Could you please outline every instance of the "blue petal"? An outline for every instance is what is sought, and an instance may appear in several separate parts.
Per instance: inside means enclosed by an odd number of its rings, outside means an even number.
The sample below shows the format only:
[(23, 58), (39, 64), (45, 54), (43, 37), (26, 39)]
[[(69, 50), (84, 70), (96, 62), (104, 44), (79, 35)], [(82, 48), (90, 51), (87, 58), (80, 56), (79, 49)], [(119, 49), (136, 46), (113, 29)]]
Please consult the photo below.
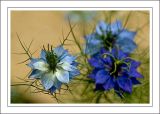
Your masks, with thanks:
[(99, 45), (103, 42), (102, 41), (99, 37), (98, 35), (97, 37), (97, 35), (93, 33), (94, 34), (92, 34), (85, 36), (86, 44)]
[(137, 84), (141, 84), (136, 78), (132, 77), (133, 78), (130, 78), (132, 82), (132, 84), (137, 85)]
[(133, 40), (125, 38), (126, 37), (121, 37), (123, 38), (119, 38), (116, 42), (116, 46), (117, 44), (121, 50), (126, 53), (130, 53), (134, 51), (134, 50), (137, 46), (135, 42)]
[(115, 34), (113, 35), (118, 34), (118, 32), (122, 29), (122, 25), (121, 21), (118, 20), (116, 21), (110, 25), (111, 27), (112, 34)]
[(43, 50), (41, 50), (41, 55), (40, 55), (42, 59), (46, 60), (46, 52)]
[(34, 59), (32, 58), (30, 63), (27, 65), (33, 69), (37, 69), (41, 71), (48, 71), (48, 65), (46, 61), (42, 59)]
[(91, 35), (87, 35), (85, 38), (86, 42), (84, 50), (84, 53), (91, 55), (96, 54), (100, 49), (103, 45), (102, 41), (99, 37), (98, 38), (96, 34), (89, 34)]
[(90, 73), (88, 77), (94, 80), (95, 80), (96, 75), (99, 70), (100, 69), (93, 69), (91, 75)]
[(70, 79), (71, 79), (76, 76), (79, 75), (80, 75), (80, 71), (77, 69), (78, 70), (70, 71), (69, 74)]
[(84, 51), (84, 53), (92, 56), (93, 55), (99, 52), (100, 48), (103, 47), (103, 44), (98, 45), (86, 44)]
[(117, 82), (115, 82), (114, 85), (114, 89), (116, 94), (121, 98), (123, 98), (123, 94), (120, 87), (119, 86)]
[(130, 64), (131, 62), (130, 66), (129, 75), (132, 77), (139, 78), (143, 78), (142, 74), (140, 74), (137, 70), (137, 69), (140, 64), (140, 62), (130, 59)]
[(58, 89), (61, 87), (62, 83), (58, 80), (56, 76), (52, 79), (53, 81), (53, 85)]
[(120, 38), (129, 39), (133, 41), (135, 37), (136, 33), (137, 32), (133, 32), (123, 29), (125, 30), (123, 30), (119, 33), (118, 38)]
[(109, 90), (113, 88), (114, 86), (114, 84), (113, 77), (110, 77), (105, 83), (103, 86), (105, 90)]
[(100, 54), (108, 53), (110, 52), (105, 49), (105, 48), (101, 48), (100, 50)]
[(101, 71), (98, 71), (95, 78), (96, 80), (96, 84), (101, 84), (105, 83), (108, 78), (110, 78), (110, 76), (108, 72), (104, 70), (99, 70)]
[(69, 72), (62, 69), (56, 69), (56, 73), (55, 74), (58, 80), (63, 83), (68, 83), (69, 81)]
[(49, 72), (51, 73), (48, 73), (44, 74), (41, 78), (42, 85), (44, 86), (46, 90), (50, 89), (53, 85), (54, 84), (53, 81), (53, 75), (54, 77), (53, 73)]
[(132, 77), (139, 78), (143, 78), (143, 75), (142, 75), (138, 72), (135, 70), (130, 70), (129, 75)]
[(66, 56), (60, 61), (63, 62), (68, 62), (70, 64), (77, 58), (73, 56)]
[(103, 63), (100, 59), (97, 59), (93, 57), (88, 60), (88, 61), (90, 65), (96, 68), (104, 68), (104, 64)]
[(131, 68), (133, 69), (137, 69), (140, 65), (141, 63), (138, 61), (137, 61), (130, 59), (129, 61), (131, 64)]
[(54, 51), (53, 49), (54, 53), (56, 53), (56, 54), (60, 60), (64, 58), (64, 57), (68, 55), (68, 51), (63, 48), (63, 46), (59, 45), (61, 46), (59, 46), (55, 48), (54, 47)]
[(118, 57), (116, 57), (120, 60), (125, 58), (129, 55), (125, 53), (120, 50), (118, 52)]
[(28, 64), (27, 65), (32, 68), (33, 68), (33, 64), (36, 62), (40, 61), (42, 59), (31, 58), (31, 62)]
[(79, 63), (78, 63), (74, 61), (70, 64), (77, 67)]
[(34, 70), (33, 70), (29, 76), (29, 78), (36, 78), (36, 79), (41, 77), (42, 74), (44, 74), (40, 71), (36, 69)]
[(109, 26), (108, 28), (109, 25), (103, 21), (100, 21), (98, 25), (96, 27), (96, 32), (98, 35), (102, 35), (106, 34), (106, 31), (107, 33)]
[(72, 65), (67, 62), (62, 62), (61, 64), (61, 62), (57, 64), (57, 66), (62, 68), (67, 71), (73, 71), (77, 69), (77, 67)]
[(53, 93), (55, 92), (57, 88), (54, 86), (53, 85), (50, 89), (50, 92)]
[(118, 49), (117, 48), (113, 48), (111, 51), (111, 53), (113, 56), (113, 57), (118, 59)]
[(120, 88), (127, 92), (132, 93), (132, 81), (128, 78), (122, 76), (118, 78), (117, 81), (118, 84)]

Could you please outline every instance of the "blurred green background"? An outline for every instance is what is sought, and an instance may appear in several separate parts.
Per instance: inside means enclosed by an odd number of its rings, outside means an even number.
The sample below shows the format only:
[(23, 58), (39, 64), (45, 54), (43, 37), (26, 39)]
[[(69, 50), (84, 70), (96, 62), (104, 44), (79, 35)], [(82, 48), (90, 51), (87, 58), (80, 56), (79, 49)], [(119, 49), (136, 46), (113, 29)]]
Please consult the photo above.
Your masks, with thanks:
[[(104, 20), (107, 22), (113, 22), (118, 19), (120, 19), (125, 27), (130, 30), (137, 31), (135, 41), (139, 47), (135, 51), (135, 53), (131, 55), (134, 59), (141, 61), (141, 66), (139, 70), (143, 75), (145, 79), (141, 79), (142, 84), (134, 87), (132, 95), (125, 94), (125, 99), (120, 99), (112, 90), (105, 93), (105, 95), (98, 98), (98, 103), (149, 103), (149, 91), (150, 93), (149, 84), (150, 86), (149, 79), (150, 79), (149, 74), (150, 69), (149, 68), (149, 34), (149, 12), (145, 11), (119, 11), (113, 10), (115, 11), (12, 11), (11, 14), (11, 76), (11, 84), (22, 82), (18, 78), (23, 78), (27, 79), (27, 75), (30, 70), (30, 68), (26, 66), (26, 63), (22, 64), (17, 64), (28, 57), (22, 54), (14, 54), (24, 52), (21, 46), (16, 35), (16, 31), (19, 34), (21, 39), (28, 45), (34, 39), (33, 43), (31, 46), (31, 52), (37, 50), (33, 57), (38, 57), (43, 45), (47, 45), (49, 42), (55, 46), (59, 45), (63, 38), (63, 36), (67, 36), (70, 30), (68, 22), (68, 16), (70, 19), (72, 24), (77, 24), (73, 30), (76, 37), (79, 43), (84, 44), (84, 36), (91, 33), (94, 29), (96, 25), (100, 20)], [(93, 91), (94, 85), (92, 84), (88, 85), (87, 83), (75, 80), (69, 84), (72, 94), (68, 91), (62, 91), (62, 94), (57, 96), (64, 103), (96, 103), (97, 99), (95, 96), (97, 93)], [(49, 95), (41, 93), (33, 93), (34, 88), (25, 86), (11, 86), (11, 103), (57, 103), (56, 99), (53, 98)], [(74, 54), (78, 54), (79, 50), (74, 42), (67, 42), (67, 45), (64, 47)], [(73, 40), (72, 34), (70, 35), (69, 40)]]

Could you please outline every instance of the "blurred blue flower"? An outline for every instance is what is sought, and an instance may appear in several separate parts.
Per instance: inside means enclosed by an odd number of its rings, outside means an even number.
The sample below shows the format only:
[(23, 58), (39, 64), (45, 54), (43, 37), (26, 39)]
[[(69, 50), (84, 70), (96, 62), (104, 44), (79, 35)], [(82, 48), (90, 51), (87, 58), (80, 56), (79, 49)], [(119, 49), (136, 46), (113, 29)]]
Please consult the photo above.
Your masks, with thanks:
[(67, 18), (68, 20), (68, 16), (70, 18), (71, 22), (82, 22), (80, 21), (85, 22), (89, 22), (96, 16), (96, 12), (94, 11), (71, 11), (69, 12), (65, 15), (66, 20)]
[(70, 80), (75, 76), (79, 75), (79, 71), (77, 68), (77, 62), (75, 62), (76, 59), (77, 58), (69, 54), (67, 50), (66, 50), (61, 46), (54, 48), (53, 50), (51, 45), (51, 50), (48, 44), (48, 50), (47, 50), (44, 48), (41, 52), (40, 58), (32, 58), (30, 64), (29, 62), (28, 66), (31, 67), (32, 71), (29, 77), (30, 78), (37, 79), (41, 80), (41, 82), (45, 90), (50, 90), (51, 94), (52, 93), (57, 89), (61, 89), (60, 88), (62, 84), (63, 83), (69, 83)]
[(132, 93), (132, 86), (141, 83), (136, 79), (139, 78), (143, 78), (143, 77), (137, 70), (137, 69), (140, 65), (140, 62), (134, 60), (129, 57), (128, 56), (127, 54), (120, 50), (118, 50), (114, 48), (110, 51), (108, 51), (103, 48), (102, 48), (99, 53), (95, 55), (88, 60), (90, 65), (93, 67), (93, 70), (89, 77), (90, 78), (94, 80), (96, 85), (96, 89), (94, 90), (100, 90), (107, 91), (111, 89), (114, 89), (117, 94), (121, 97), (122, 97), (124, 92), (131, 93)]
[(91, 55), (93, 55), (99, 52), (100, 48), (104, 47), (104, 48), (108, 50), (114, 48), (112, 47), (117, 47), (123, 51), (123, 52), (127, 53), (131, 53), (137, 47), (135, 41), (134, 43), (134, 38), (136, 34), (136, 32), (130, 31), (122, 27), (122, 25), (121, 21), (118, 20), (111, 24), (110, 24), (103, 22), (105, 21), (100, 21), (96, 28), (95, 32), (90, 34), (86, 36), (85, 37), (86, 42), (85, 47), (85, 53)]

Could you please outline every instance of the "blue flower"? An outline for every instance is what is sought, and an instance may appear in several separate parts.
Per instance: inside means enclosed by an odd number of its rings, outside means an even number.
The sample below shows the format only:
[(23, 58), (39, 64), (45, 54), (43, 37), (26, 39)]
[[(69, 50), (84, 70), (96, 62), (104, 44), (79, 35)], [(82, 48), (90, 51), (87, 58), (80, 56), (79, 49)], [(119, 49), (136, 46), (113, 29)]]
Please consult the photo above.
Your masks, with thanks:
[(44, 47), (44, 49), (40, 51), (42, 52), (41, 53), (40, 58), (32, 58), (30, 64), (29, 62), (28, 66), (31, 67), (32, 71), (29, 77), (29, 78), (38, 79), (40, 80), (42, 84), (45, 89), (45, 90), (49, 90), (52, 94), (56, 89), (60, 89), (62, 83), (69, 83), (70, 80), (75, 76), (79, 75), (80, 72), (79, 71), (77, 68), (77, 64), (79, 64), (75, 61), (76, 59), (77, 58), (69, 54), (67, 50), (65, 50), (61, 45), (53, 49), (52, 50), (52, 45), (50, 50), (49, 48), (50, 48), (48, 44), (48, 49), (47, 51)]
[(137, 69), (140, 65), (140, 62), (134, 60), (129, 57), (128, 56), (127, 54), (120, 50), (118, 50), (114, 48), (110, 51), (108, 51), (103, 48), (102, 48), (99, 53), (95, 55), (88, 60), (90, 65), (93, 67), (93, 70), (89, 76), (89, 78), (93, 79), (95, 81), (96, 89), (96, 90), (100, 90), (107, 91), (111, 89), (114, 89), (117, 94), (122, 97), (123, 93), (125, 92), (132, 93), (132, 86), (141, 83), (136, 79), (139, 78), (143, 78), (143, 77), (137, 70)]
[(134, 38), (136, 34), (136, 32), (130, 31), (122, 27), (122, 25), (121, 21), (118, 20), (111, 24), (110, 24), (103, 22), (105, 21), (100, 21), (96, 28), (95, 32), (90, 34), (86, 36), (85, 37), (86, 42), (85, 47), (85, 52), (86, 54), (93, 55), (97, 53), (101, 48), (105, 48), (107, 50), (114, 48), (112, 47), (117, 47), (122, 50), (122, 51), (126, 53), (130, 53), (133, 52), (136, 47), (137, 47), (135, 41), (134, 43)]
[(94, 20), (92, 19), (96, 16), (96, 12), (94, 11), (71, 11), (66, 14), (68, 15), (65, 15), (65, 18), (68, 19), (68, 16), (72, 22), (82, 22), (80, 21), (90, 22), (92, 20)]

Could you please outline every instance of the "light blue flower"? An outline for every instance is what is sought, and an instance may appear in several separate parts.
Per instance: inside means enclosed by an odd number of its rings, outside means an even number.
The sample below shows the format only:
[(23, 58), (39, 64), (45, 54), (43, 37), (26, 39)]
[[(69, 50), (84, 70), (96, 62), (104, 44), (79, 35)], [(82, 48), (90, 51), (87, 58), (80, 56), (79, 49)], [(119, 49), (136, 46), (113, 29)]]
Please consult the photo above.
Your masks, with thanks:
[(94, 20), (92, 19), (96, 16), (96, 12), (94, 11), (72, 11), (68, 12), (65, 16), (66, 19), (68, 19), (68, 16), (70, 18), (71, 22), (82, 22), (82, 21), (86, 22), (90, 22), (92, 20)]
[(90, 34), (86, 36), (85, 37), (86, 42), (85, 47), (85, 53), (91, 55), (93, 55), (97, 53), (102, 48), (106, 48), (104, 49), (110, 50), (114, 47), (117, 47), (123, 51), (123, 52), (128, 53), (132, 53), (136, 47), (137, 47), (135, 42), (134, 41), (134, 37), (135, 39), (136, 32), (132, 31), (130, 31), (122, 27), (122, 25), (121, 21), (118, 20), (111, 24), (110, 24), (103, 22), (105, 21), (100, 21), (96, 28), (95, 32)]
[(49, 49), (49, 45), (47, 50), (44, 48), (41, 52), (40, 58), (32, 58), (30, 64), (29, 62), (28, 66), (31, 67), (32, 71), (29, 77), (29, 78), (38, 79), (40, 80), (42, 84), (45, 89), (46, 90), (50, 90), (51, 94), (52, 93), (57, 89), (61, 89), (60, 88), (62, 84), (63, 83), (69, 83), (70, 80), (75, 76), (79, 75), (80, 73), (78, 69), (77, 68), (77, 64), (79, 64), (75, 61), (76, 59), (77, 58), (69, 54), (67, 50), (66, 50), (61, 46), (59, 46), (53, 49)]

